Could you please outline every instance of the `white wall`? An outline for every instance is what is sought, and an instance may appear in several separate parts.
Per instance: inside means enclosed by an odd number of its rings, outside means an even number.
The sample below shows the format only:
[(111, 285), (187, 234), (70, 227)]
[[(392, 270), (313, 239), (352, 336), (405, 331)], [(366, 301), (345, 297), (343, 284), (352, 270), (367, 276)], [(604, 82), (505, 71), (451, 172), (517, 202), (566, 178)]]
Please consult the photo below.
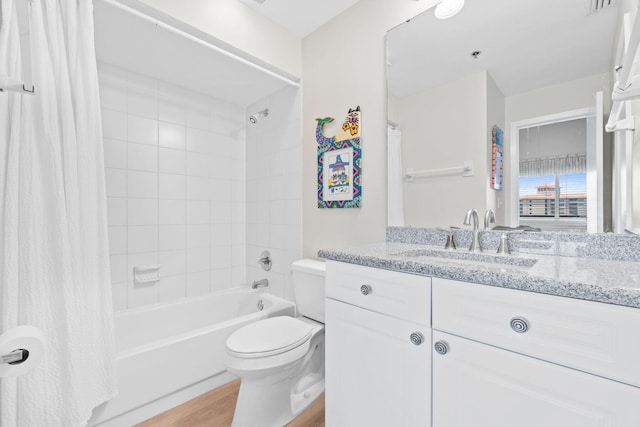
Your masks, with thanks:
[(252, 56), (265, 65), (274, 67), (296, 77), (301, 77), (301, 42), (300, 38), (265, 18), (237, 0), (190, 0), (186, 2), (171, 0), (139, 0), (143, 3), (163, 13), (171, 16), (201, 31), (210, 35), (236, 49)]
[[(247, 124), (247, 173), (247, 209), (246, 213), (247, 231), (247, 254), (246, 259), (247, 283), (265, 278), (270, 281), (269, 292), (293, 300), (293, 292), (291, 280), (291, 262), (301, 258), (301, 166), (302, 155), (301, 136), (301, 92), (295, 88), (286, 88), (246, 108), (248, 116), (268, 107), (269, 111), (268, 117), (260, 117), (257, 124)], [(263, 250), (269, 250), (273, 263), (272, 269), (267, 272), (258, 265), (257, 260)]]
[[(315, 257), (318, 249), (362, 244), (384, 240), (386, 224), (386, 86), (385, 82), (386, 54), (385, 36), (386, 31), (434, 5), (436, 0), (410, 1), (362, 0), (302, 40), (303, 107), (303, 174), (302, 178), (303, 252), (304, 257)], [(339, 124), (349, 108), (360, 104), (362, 115), (362, 207), (358, 209), (317, 209), (315, 117), (335, 117)], [(327, 135), (332, 134), (332, 128), (327, 126)]]
[(406, 224), (414, 226), (434, 227), (461, 226), (467, 209), (476, 208), (482, 215), (487, 206), (485, 183), (488, 189), (487, 158), (488, 149), (487, 134), (487, 74), (483, 72), (399, 100), (397, 120), (403, 132), (403, 164), (418, 171), (462, 166), (465, 159), (474, 162), (474, 176), (464, 177), (460, 174), (415, 179), (415, 182), (404, 182), (403, 189)]
[[(245, 284), (244, 199), (244, 135), (244, 108), (142, 75), (101, 63), (99, 69), (107, 184), (109, 233), (114, 305), (116, 311), (201, 295), (218, 290)], [(136, 285), (133, 280), (133, 266), (160, 263), (161, 281)]]

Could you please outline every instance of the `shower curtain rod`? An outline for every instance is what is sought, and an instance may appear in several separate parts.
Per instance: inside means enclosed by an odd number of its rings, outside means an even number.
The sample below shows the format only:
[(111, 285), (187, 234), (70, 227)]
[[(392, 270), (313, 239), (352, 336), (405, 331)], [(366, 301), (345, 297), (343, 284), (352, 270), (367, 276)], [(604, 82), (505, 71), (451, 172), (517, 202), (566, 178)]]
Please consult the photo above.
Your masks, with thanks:
[(152, 23), (175, 34), (190, 40), (214, 51), (237, 61), (278, 79), (294, 87), (299, 87), (300, 83), (279, 74), (253, 62), (199, 38), (185, 31), (150, 16), (134, 8), (121, 3), (116, 0), (100, 0), (103, 2), (118, 8)]

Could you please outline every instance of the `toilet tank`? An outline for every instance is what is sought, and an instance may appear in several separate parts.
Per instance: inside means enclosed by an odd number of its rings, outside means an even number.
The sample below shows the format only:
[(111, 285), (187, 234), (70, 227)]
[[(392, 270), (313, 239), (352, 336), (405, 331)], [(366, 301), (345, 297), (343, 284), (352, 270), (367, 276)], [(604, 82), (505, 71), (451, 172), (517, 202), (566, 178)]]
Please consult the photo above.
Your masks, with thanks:
[(321, 261), (306, 259), (296, 261), (292, 263), (292, 278), (296, 305), (298, 314), (323, 323), (325, 322), (325, 263)]

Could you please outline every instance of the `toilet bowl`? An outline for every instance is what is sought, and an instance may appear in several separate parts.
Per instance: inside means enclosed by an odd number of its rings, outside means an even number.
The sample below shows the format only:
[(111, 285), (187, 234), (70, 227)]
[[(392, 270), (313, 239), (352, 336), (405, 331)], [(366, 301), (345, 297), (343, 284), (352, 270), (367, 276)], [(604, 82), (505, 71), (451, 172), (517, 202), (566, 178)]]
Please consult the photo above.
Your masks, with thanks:
[[(278, 316), (254, 322), (235, 331), (226, 341), (226, 364), (228, 371), (241, 378), (241, 384), (233, 420), (232, 427), (283, 427), (299, 414), (324, 391), (324, 263), (311, 260), (299, 260), (292, 264), (294, 287), (299, 317)], [(315, 318), (304, 317), (305, 313)]]

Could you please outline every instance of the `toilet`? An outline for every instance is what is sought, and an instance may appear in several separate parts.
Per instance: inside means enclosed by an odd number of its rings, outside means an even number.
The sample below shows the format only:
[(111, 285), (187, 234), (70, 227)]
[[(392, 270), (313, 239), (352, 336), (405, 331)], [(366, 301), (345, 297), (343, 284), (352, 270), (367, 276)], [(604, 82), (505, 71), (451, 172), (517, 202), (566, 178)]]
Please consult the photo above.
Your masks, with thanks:
[(283, 427), (299, 414), (324, 391), (324, 345), (325, 263), (320, 261), (304, 259), (292, 263), (293, 283), (298, 317), (280, 316), (264, 319), (245, 326), (234, 332), (226, 341), (226, 365), (229, 372), (240, 377), (241, 381), (232, 427)]

